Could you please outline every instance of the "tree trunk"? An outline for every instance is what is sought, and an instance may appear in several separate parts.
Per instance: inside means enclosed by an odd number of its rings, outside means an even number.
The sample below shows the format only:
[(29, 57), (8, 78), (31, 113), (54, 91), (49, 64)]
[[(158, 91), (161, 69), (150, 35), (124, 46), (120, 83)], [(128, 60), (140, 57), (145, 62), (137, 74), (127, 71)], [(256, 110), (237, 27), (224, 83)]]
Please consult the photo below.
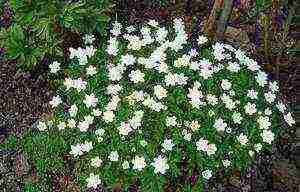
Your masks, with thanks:
[(217, 31), (216, 31), (218, 39), (222, 39), (224, 38), (224, 34), (226, 30), (228, 24), (228, 20), (229, 20), (231, 15), (233, 4), (233, 0), (224, 0), (224, 8), (219, 19), (217, 27)]

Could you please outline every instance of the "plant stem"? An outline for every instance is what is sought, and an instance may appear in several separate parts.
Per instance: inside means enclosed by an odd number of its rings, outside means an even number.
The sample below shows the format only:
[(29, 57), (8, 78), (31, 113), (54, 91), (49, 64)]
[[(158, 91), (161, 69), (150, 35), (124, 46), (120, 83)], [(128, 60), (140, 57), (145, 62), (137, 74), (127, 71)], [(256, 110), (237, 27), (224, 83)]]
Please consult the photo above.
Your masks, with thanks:
[(228, 24), (228, 21), (230, 17), (232, 10), (233, 4), (233, 0), (225, 0), (224, 3), (224, 8), (221, 14), (220, 18), (218, 22), (217, 29), (217, 37), (221, 39), (223, 39), (224, 35), (225, 32)]

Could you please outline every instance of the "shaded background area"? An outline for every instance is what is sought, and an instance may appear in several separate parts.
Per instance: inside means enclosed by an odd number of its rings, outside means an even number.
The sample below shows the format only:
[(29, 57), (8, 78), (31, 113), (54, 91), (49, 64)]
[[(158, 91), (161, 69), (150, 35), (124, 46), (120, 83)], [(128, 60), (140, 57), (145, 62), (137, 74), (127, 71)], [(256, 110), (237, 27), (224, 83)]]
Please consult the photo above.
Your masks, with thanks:
[[(200, 0), (121, 0), (111, 2), (115, 5), (103, 14), (107, 16), (113, 16), (129, 24), (135, 24), (151, 19), (155, 19), (162, 23), (166, 23), (179, 16), (184, 18), (188, 32), (191, 36), (206, 32), (212, 38), (221, 39), (226, 42), (242, 47), (250, 52), (256, 59), (266, 72), (270, 73), (270, 78), (279, 81), (283, 100), (288, 103), (296, 118), (296, 126), (292, 129), (288, 129), (284, 135), (275, 143), (271, 152), (265, 151), (258, 156), (253, 164), (246, 173), (236, 171), (230, 175), (225, 175), (221, 171), (206, 187), (206, 191), (251, 192), (296, 192), (300, 191), (300, 60), (299, 56), (300, 48), (299, 42), (300, 36), (299, 16), (300, 5), (299, 1), (261, 0), (252, 1), (248, 0), (233, 0), (230, 9), (228, 21), (222, 21), (225, 28), (220, 27), (220, 20), (229, 13), (224, 11), (224, 5), (231, 1), (213, 0), (204, 1)], [(4, 191), (24, 191), (31, 188), (31, 184), (50, 185), (52, 191), (80, 191), (79, 187), (73, 180), (72, 175), (68, 174), (74, 167), (71, 160), (60, 153), (56, 154), (64, 161), (66, 170), (48, 172), (49, 176), (46, 180), (38, 176), (39, 167), (33, 159), (24, 151), (22, 146), (18, 146), (20, 140), (27, 137), (27, 133), (35, 133), (34, 123), (40, 118), (52, 116), (48, 102), (52, 95), (56, 81), (60, 77), (50, 77), (47, 71), (49, 63), (54, 59), (59, 59), (63, 62), (68, 53), (68, 48), (82, 46), (81, 35), (86, 32), (79, 29), (72, 23), (68, 25), (60, 20), (51, 23), (51, 32), (60, 37), (58, 46), (61, 50), (61, 56), (51, 52), (39, 55), (35, 63), (25, 68), (20, 66), (25, 62), (17, 58), (8, 60), (5, 56), (8, 50), (4, 46), (0, 50), (0, 143), (10, 147), (0, 148), (0, 189)], [(192, 176), (188, 176), (184, 161), (182, 163), (181, 174), (176, 183), (169, 183), (164, 190), (169, 192), (178, 191), (186, 183), (195, 183), (200, 174), (195, 169)], [(7, 29), (16, 22), (11, 4), (6, 1), (1, 1), (0, 21), (1, 29)], [(101, 30), (94, 29), (90, 31), (97, 36), (97, 42), (106, 41)], [(138, 191), (138, 181), (131, 186), (131, 191)], [(79, 1), (68, 1), (69, 5), (75, 4)], [(120, 191), (120, 187), (116, 184), (115, 191)]]

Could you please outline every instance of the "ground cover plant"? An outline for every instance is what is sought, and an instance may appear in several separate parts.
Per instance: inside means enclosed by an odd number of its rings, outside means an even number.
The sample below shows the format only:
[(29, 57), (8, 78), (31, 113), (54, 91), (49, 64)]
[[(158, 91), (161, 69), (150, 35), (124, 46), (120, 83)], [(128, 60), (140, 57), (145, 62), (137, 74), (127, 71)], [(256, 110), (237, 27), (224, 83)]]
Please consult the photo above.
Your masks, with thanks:
[(173, 25), (160, 25), (155, 19), (141, 25), (129, 26), (114, 22), (110, 31), (110, 37), (107, 44), (97, 49), (94, 45), (95, 38), (89, 34), (83, 36), (86, 46), (81, 48), (70, 48), (69, 65), (64, 68), (57, 60), (49, 66), (51, 74), (65, 77), (58, 87), (57, 94), (51, 99), (50, 104), (55, 111), (53, 119), (38, 122), (37, 127), (40, 131), (58, 132), (69, 140), (64, 146), (63, 150), (71, 155), (75, 162), (75, 179), (86, 188), (111, 188), (119, 182), (125, 191), (139, 178), (140, 191), (163, 191), (167, 181), (179, 177), (181, 161), (187, 160), (188, 176), (197, 168), (201, 175), (193, 186), (188, 183), (182, 191), (202, 191), (204, 183), (211, 178), (222, 168), (228, 171), (232, 169), (245, 170), (255, 156), (263, 149), (269, 149), (272, 143), (281, 133), (284, 125), (292, 126), (295, 122), (290, 112), (280, 98), (278, 83), (270, 79), (254, 59), (242, 50), (225, 43), (210, 40), (204, 35), (198, 35), (195, 39), (188, 37), (182, 18), (173, 19)]
[[(197, 151), (197, 143), (205, 133), (201, 132), (208, 123), (198, 121), (201, 130), (193, 131), (186, 124), (194, 121), (180, 121), (190, 115), (180, 115), (195, 111), (187, 100), (185, 104), (179, 95), (184, 92), (186, 100), (190, 89), (194, 87), (192, 82), (200, 71), (193, 71), (192, 80), (188, 70), (190, 66), (178, 71), (188, 77), (188, 84), (176, 87), (163, 85), (165, 73), (142, 83), (141, 90), (152, 96), (154, 100), (166, 104), (175, 95), (176, 106), (173, 111), (179, 111), (180, 119), (176, 119), (177, 127), (162, 127), (163, 134), (156, 139), (161, 141), (154, 146), (144, 134), (149, 132), (143, 125), (137, 130), (131, 130), (125, 138), (130, 142), (140, 142), (131, 137), (138, 133), (148, 144), (143, 141), (124, 158), (123, 152), (128, 152), (128, 147), (118, 153), (120, 161), (114, 162), (118, 170), (126, 157), (131, 169), (122, 172), (113, 170), (102, 176), (102, 169), (108, 167), (110, 148), (105, 154), (99, 153), (97, 142), (103, 140), (104, 149), (112, 144), (107, 141), (110, 133), (106, 131), (102, 139), (95, 134), (102, 134), (104, 130), (96, 131), (100, 127), (107, 129), (111, 128), (103, 121), (103, 113), (110, 97), (103, 88), (112, 83), (108, 79), (108, 67), (103, 70), (102, 65), (107, 66), (109, 62), (116, 65), (125, 54), (128, 42), (118, 35), (118, 40), (121, 45), (116, 61), (105, 51), (108, 46), (106, 20), (112, 11), (117, 11), (115, 16), (122, 25), (122, 34), (126, 33), (128, 25), (133, 24), (138, 30), (130, 34), (138, 35), (141, 27), (138, 23), (151, 28), (152, 36), (156, 36), (154, 28), (147, 24), (152, 18), (159, 22), (160, 27), (165, 27), (171, 32), (166, 39), (173, 40), (172, 18), (182, 18), (188, 38), (188, 43), (178, 52), (167, 50), (167, 63), (172, 71), (178, 68), (173, 66), (174, 61), (188, 53), (190, 48), (196, 48), (199, 54), (189, 60), (196, 63), (208, 57), (214, 68), (217, 63), (210, 54), (216, 42), (211, 37), (224, 39), (225, 52), (235, 58), (234, 50), (228, 50), (229, 44), (237, 50), (241, 49), (249, 56), (257, 61), (260, 69), (268, 73), (268, 80), (276, 80), (280, 89), (275, 93), (277, 97), (273, 105), (275, 111), (278, 97), (297, 118), (298, 98), (297, 91), (299, 67), (297, 60), (297, 20), (297, 1), (272, 1), (226, 0), (204, 1), (194, 0), (162, 1), (126, 0), (112, 2), (117, 5), (116, 9), (111, 9), (114, 5), (102, 0), (88, 1), (28, 1), (0, 0), (0, 174), (0, 190), (5, 191), (73, 191), (156, 191), (163, 188), (165, 192), (178, 191), (197, 191), (204, 187), (203, 191), (252, 191), (293, 192), (299, 189), (300, 130), (296, 120), (296, 126), (285, 128), (284, 117), (280, 119), (280, 129), (272, 119), (272, 126), (278, 127), (279, 132), (274, 132), (274, 141), (270, 144), (264, 145), (258, 153), (251, 148), (253, 140), (247, 143), (250, 157), (237, 161), (231, 161), (228, 167), (224, 167), (234, 152), (238, 151), (240, 144), (235, 145), (227, 156), (222, 157), (218, 142), (214, 143), (217, 148), (216, 154), (208, 155), (209, 151)], [(90, 94), (90, 83), (92, 78), (98, 78), (101, 73), (101, 91), (97, 92), (97, 108), (101, 109), (101, 116), (97, 117), (92, 113), (93, 123), (89, 125), (88, 133), (81, 133), (78, 123), (90, 118), (85, 110), (79, 109), (75, 118), (76, 128), (69, 128), (74, 121), (69, 119), (68, 112), (73, 100), (65, 97), (69, 93), (73, 96), (74, 86), (65, 93), (64, 78), (75, 77), (71, 84), (88, 82), (86, 90), (78, 94), (78, 100), (85, 100), (85, 94)], [(136, 68), (145, 74), (145, 79), (155, 73), (155, 69), (146, 69), (137, 62), (132, 66), (127, 67), (119, 84), (124, 88), (117, 94), (122, 101), (128, 102), (128, 110), (124, 102), (119, 102), (115, 114), (117, 118), (110, 127), (116, 131), (112, 132), (115, 138), (120, 124), (120, 112), (129, 117), (133, 114), (127, 96), (133, 88), (128, 74)], [(215, 158), (221, 166), (213, 167), (211, 179), (205, 179), (202, 174), (206, 161), (196, 163), (194, 157), (197, 152), (209, 159)], [(155, 168), (152, 164), (157, 156), (150, 157), (146, 149), (152, 146), (150, 152), (166, 158), (168, 167), (164, 174), (154, 174)], [(118, 177), (132, 171), (136, 154), (145, 158), (147, 165), (142, 171), (125, 179)], [(156, 42), (133, 53), (129, 51), (136, 58), (148, 56), (160, 44)], [(228, 112), (221, 94), (217, 95), (219, 101), (218, 105), (203, 105), (199, 110), (208, 108), (202, 113), (219, 111), (219, 106), (223, 104)], [(86, 140), (93, 142), (93, 149), (75, 157), (71, 151), (88, 145), (84, 145)], [(46, 26), (41, 34), (47, 34), (56, 41), (53, 51), (63, 50), (63, 57), (50, 51), (53, 41), (46, 42), (38, 31)], [(87, 189), (88, 179), (91, 173), (98, 174), (102, 184)], [(167, 97), (159, 99), (154, 93), (154, 88), (159, 81), (167, 91)], [(222, 120), (227, 124), (225, 134), (217, 137), (216, 141), (223, 142), (225, 136), (229, 134), (233, 119), (226, 117)], [(50, 99), (58, 94), (63, 101), (56, 110), (51, 110)], [(230, 71), (222, 69), (208, 79), (220, 85), (222, 74)], [(97, 75), (87, 77), (84, 72), (89, 65), (96, 66)], [(184, 130), (192, 141), (173, 139), (173, 128), (181, 136), (185, 137)], [(210, 41), (202, 45), (197, 45), (198, 38), (204, 31)], [(207, 87), (205, 83), (199, 90), (203, 95), (202, 101), (208, 103)], [(240, 95), (230, 95), (235, 88), (233, 79), (229, 79), (232, 85), (227, 93), (234, 101)], [(148, 108), (141, 102), (135, 102), (134, 107), (140, 108), (146, 112)], [(92, 159), (102, 162), (99, 168), (91, 166)], [(67, 125), (63, 131), (56, 129), (62, 121)], [(164, 140), (172, 146), (172, 151), (165, 150)], [(243, 122), (249, 118), (242, 118), (242, 124), (237, 124), (241, 131), (245, 128)], [(236, 109), (243, 115), (243, 109), (236, 103)], [(89, 57), (88, 51), (94, 52), (93, 48), (97, 49), (93, 57)], [(81, 63), (89, 62), (83, 66), (77, 66), (78, 56)], [(170, 94), (170, 89), (179, 89), (178, 93)], [(76, 55), (73, 59), (68, 58), (75, 49)], [(208, 116), (213, 122), (219, 116)], [(15, 42), (20, 34), (25, 39)], [(44, 118), (50, 132), (45, 131)], [(234, 162), (245, 162), (251, 167), (243, 163), (239, 166)], [(228, 58), (220, 62), (226, 66)], [(47, 121), (54, 113), (54, 121)], [(145, 119), (150, 126), (155, 122)], [(180, 154), (172, 161), (175, 152)], [(141, 154), (139, 146), (145, 149)], [(19, 55), (25, 55), (26, 59), (22, 59)], [(145, 86), (149, 82), (153, 88)], [(249, 168), (241, 171), (241, 166)], [(76, 108), (82, 108), (85, 104), (80, 105)], [(150, 178), (151, 173), (157, 178)], [(145, 124), (143, 115), (141, 123)], [(289, 113), (287, 108), (284, 115)], [(95, 159), (98, 155), (101, 160)], [(239, 63), (242, 68), (246, 66)]]

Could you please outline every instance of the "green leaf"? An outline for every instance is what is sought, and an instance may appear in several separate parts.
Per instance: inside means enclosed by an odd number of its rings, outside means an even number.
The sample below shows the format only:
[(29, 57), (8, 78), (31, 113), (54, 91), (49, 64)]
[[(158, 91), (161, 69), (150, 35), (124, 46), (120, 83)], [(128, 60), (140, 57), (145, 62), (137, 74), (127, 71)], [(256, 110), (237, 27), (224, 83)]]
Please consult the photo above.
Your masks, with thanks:
[(13, 39), (17, 41), (24, 41), (25, 37), (22, 29), (21, 26), (20, 26), (16, 24), (14, 24), (10, 29), (9, 35), (11, 39)]

